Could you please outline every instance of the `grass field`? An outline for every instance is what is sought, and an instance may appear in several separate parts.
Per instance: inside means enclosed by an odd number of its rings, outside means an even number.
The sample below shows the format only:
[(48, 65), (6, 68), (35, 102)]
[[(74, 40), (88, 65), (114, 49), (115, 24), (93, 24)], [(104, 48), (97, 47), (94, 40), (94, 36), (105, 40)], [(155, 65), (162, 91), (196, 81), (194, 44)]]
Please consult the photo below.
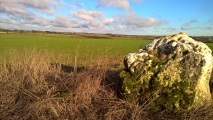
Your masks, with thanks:
[[(93, 37), (74, 35), (55, 34), (35, 33), (21, 33), (23, 34), (17, 33), (11, 33), (7, 34), (0, 34), (0, 52), (2, 52), (10, 50), (23, 50), (29, 48), (44, 49), (57, 54), (60, 53), (69, 54), (74, 55), (78, 50), (80, 55), (93, 54), (97, 56), (103, 54), (107, 52), (111, 54), (118, 54), (119, 57), (122, 56), (126, 55), (128, 53), (137, 51), (139, 47), (143, 47), (150, 42), (150, 40), (146, 40), (134, 38), (125, 38), (119, 37), (115, 38), (111, 37)], [(213, 49), (213, 43), (207, 43), (208, 46), (212, 49)]]
[(23, 34), (17, 33), (12, 33), (10, 34), (0, 34), (0, 53), (4, 53), (12, 50), (21, 51), (26, 51), (26, 49), (30, 50), (31, 49), (35, 49), (38, 51), (47, 51), (57, 56), (61, 56), (62, 55), (65, 60), (60, 62), (71, 65), (71, 64), (75, 63), (76, 59), (77, 59), (78, 64), (83, 65), (90, 63), (95, 59), (99, 58), (110, 57), (113, 59), (121, 60), (121, 63), (123, 58), (127, 53), (137, 51), (139, 47), (143, 47), (148, 43), (151, 41), (147, 40), (142, 40), (134, 38), (133, 39), (127, 38), (123, 38), (101, 37), (97, 37), (85, 36), (73, 35), (53, 34), (35, 33), (37, 34), (27, 33)]
[[(213, 116), (213, 105), (206, 109), (202, 108), (198, 110), (188, 112), (184, 114), (174, 114), (167, 111), (150, 110), (145, 106), (141, 106), (127, 103), (120, 93), (120, 84), (122, 80), (119, 77), (120, 70), (123, 68), (123, 58), (127, 53), (137, 51), (139, 47), (144, 46), (151, 41), (129, 38), (93, 37), (73, 35), (49, 34), (0, 34), (0, 115), (0, 119), (34, 119), (38, 120), (51, 119), (90, 119), (88, 120), (101, 119), (111, 120), (118, 119), (125, 120), (160, 119), (190, 119), (194, 120), (199, 119), (211, 119)], [(212, 48), (213, 44), (207, 44)]]
[(53, 34), (19, 34), (13, 33), (15, 34), (0, 34), (0, 51), (2, 51), (14, 49), (23, 50), (21, 49), (32, 47), (30, 48), (35, 47), (39, 49), (44, 49), (44, 48), (55, 53), (57, 53), (74, 54), (78, 49), (80, 54), (91, 53), (97, 55), (99, 55), (106, 52), (106, 51), (113, 54), (117, 54), (123, 56), (127, 53), (130, 52), (136, 52), (139, 46), (144, 46), (151, 41), (146, 40), (142, 40), (126, 38), (112, 38), (108, 37), (102, 38), (96, 37), (98, 38), (92, 37), (73, 35)]

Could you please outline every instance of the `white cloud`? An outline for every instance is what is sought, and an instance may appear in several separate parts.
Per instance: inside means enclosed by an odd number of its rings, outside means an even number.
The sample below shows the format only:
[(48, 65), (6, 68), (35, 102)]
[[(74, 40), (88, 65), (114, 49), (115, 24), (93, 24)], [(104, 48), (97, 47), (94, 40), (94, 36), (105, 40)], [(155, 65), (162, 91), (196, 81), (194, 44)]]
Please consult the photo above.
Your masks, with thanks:
[(89, 11), (82, 9), (84, 10), (75, 11), (71, 11), (71, 15), (78, 21), (79, 21), (78, 26), (80, 28), (82, 28), (90, 30), (104, 29), (106, 26), (106, 24), (109, 24), (113, 22), (113, 19), (111, 19), (105, 18), (104, 14), (103, 12), (95, 11)]
[[(25, 9), (29, 8), (34, 9), (36, 11), (43, 13), (49, 14), (53, 14), (54, 12), (51, 7), (55, 7), (59, 6), (59, 2), (57, 2), (54, 0), (41, 0), (43, 1), (35, 0), (1, 0), (0, 3), (0, 9), (1, 9), (0, 13), (2, 12), (7, 13), (11, 13), (11, 11), (14, 12), (10, 9), (16, 9), (17, 12), (15, 13), (22, 11), (23, 13), (23, 11), (27, 12), (27, 10)], [(4, 11), (1, 10), (3, 9)]]
[(130, 1), (132, 1), (138, 3), (142, 2), (144, 0), (98, 0), (98, 7), (113, 7), (127, 11), (128, 9), (129, 11), (131, 7), (130, 6)]
[(106, 25), (110, 25), (114, 23), (114, 19), (110, 18), (107, 19), (107, 18), (102, 22)]
[(72, 11), (79, 11), (77, 10), (82, 9), (86, 6), (82, 3), (81, 3), (77, 0), (72, 0), (74, 1), (70, 4), (72, 5), (67, 5), (69, 9), (70, 7)]
[(116, 30), (123, 30), (123, 26), (119, 25), (117, 27), (116, 25)]
[(104, 13), (103, 12), (95, 11), (87, 11), (83, 9), (84, 10), (80, 10), (76, 12), (71, 12), (72, 15), (77, 18), (80, 19), (88, 21), (91, 21), (95, 19), (100, 19), (104, 17)]
[(143, 29), (143, 28), (160, 26), (166, 23), (166, 22), (161, 20), (157, 20), (153, 18), (145, 18), (137, 16), (135, 13), (123, 15), (114, 16), (114, 18), (106, 18), (103, 12), (95, 11), (89, 11), (82, 9), (84, 10), (75, 11), (71, 12), (72, 16), (74, 16), (77, 21), (79, 21), (79, 27), (81, 28), (85, 28), (89, 30), (98, 30), (103, 29), (101, 30), (109, 29), (113, 29), (121, 31), (127, 31), (131, 29), (131, 30), (136, 31)]
[(98, 0), (98, 4), (99, 2), (98, 7), (113, 7), (118, 8), (124, 10), (129, 10), (130, 8), (129, 0)]
[(79, 27), (79, 22), (76, 20), (69, 19), (68, 17), (59, 16), (55, 16), (57, 17), (53, 20), (51, 20), (51, 25), (55, 27), (68, 28), (75, 28)]
[[(39, 2), (35, 0), (0, 0), (0, 26), (6, 29), (12, 29), (35, 30), (46, 30), (51, 31), (55, 30), (61, 31), (80, 32), (91, 32), (114, 33), (125, 33), (129, 34), (130, 29), (132, 34), (135, 31), (140, 31), (145, 28), (150, 27), (157, 27), (165, 24), (165, 21), (159, 20), (152, 18), (146, 18), (138, 16), (134, 13), (133, 14), (117, 15), (107, 18), (104, 12), (96, 11), (92, 11), (78, 8), (74, 10), (71, 8), (70, 14), (66, 16), (62, 15), (55, 14), (53, 7), (57, 7), (61, 3), (56, 1), (46, 0), (42, 0), (45, 2)], [(129, 7), (124, 7), (129, 5), (129, 0), (117, 0), (113, 1), (108, 1), (109, 5), (123, 9), (129, 9)], [(99, 0), (99, 2), (107, 2), (107, 0)], [(134, 0), (134, 2), (141, 2), (141, 0)], [(46, 13), (44, 14), (40, 14), (36, 12)], [(126, 1), (125, 4), (120, 1)]]
[(128, 27), (143, 28), (149, 27), (160, 26), (166, 23), (165, 21), (160, 20), (156, 20), (153, 18), (146, 18), (140, 17), (133, 13), (129, 14), (125, 15), (127, 16), (119, 16), (119, 19), (118, 17), (117, 22), (119, 22), (124, 25)]
[(13, 14), (11, 15), (18, 14), (27, 14), (27, 11), (19, 8), (11, 7), (5, 7), (2, 5), (0, 5), (0, 13)]

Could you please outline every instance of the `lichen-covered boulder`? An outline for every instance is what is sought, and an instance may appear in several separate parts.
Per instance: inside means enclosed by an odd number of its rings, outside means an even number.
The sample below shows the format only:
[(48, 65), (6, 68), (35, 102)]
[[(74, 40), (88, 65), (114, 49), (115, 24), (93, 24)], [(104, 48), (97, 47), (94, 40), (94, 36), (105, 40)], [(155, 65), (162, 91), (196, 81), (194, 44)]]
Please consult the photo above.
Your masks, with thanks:
[(210, 48), (204, 43), (195, 41), (184, 33), (180, 33), (178, 34), (153, 40), (152, 42), (147, 45), (144, 49), (140, 49), (135, 53), (130, 53), (124, 57), (124, 64), (126, 69), (121, 72), (120, 75), (124, 80), (122, 86), (126, 99), (130, 102), (138, 104), (147, 104), (150, 108), (159, 109), (165, 109), (174, 112), (182, 111), (186, 111), (197, 108), (202, 107), (211, 103), (211, 95), (209, 85), (210, 76), (213, 65), (213, 61), (212, 52)]

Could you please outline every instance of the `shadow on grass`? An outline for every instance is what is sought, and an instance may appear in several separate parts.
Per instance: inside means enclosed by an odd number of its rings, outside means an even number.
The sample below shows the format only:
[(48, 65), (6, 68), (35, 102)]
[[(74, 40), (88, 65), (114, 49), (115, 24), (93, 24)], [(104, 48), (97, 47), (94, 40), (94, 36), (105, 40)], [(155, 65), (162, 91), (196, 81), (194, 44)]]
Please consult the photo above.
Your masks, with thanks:
[(96, 73), (96, 76), (93, 77), (97, 77), (99, 74), (99, 72), (105, 73), (102, 76), (100, 84), (100, 86), (104, 87), (108, 92), (113, 92), (118, 98), (123, 99), (121, 86), (123, 82), (123, 79), (120, 78), (119, 75), (121, 71), (122, 70), (108, 69), (100, 69), (96, 68), (82, 67), (84, 66), (80, 67), (75, 68), (75, 67), (62, 64), (51, 64), (52, 67), (59, 67), (60, 70), (65, 73), (70, 73), (77, 74), (83, 72), (91, 72), (91, 70), (95, 76)]

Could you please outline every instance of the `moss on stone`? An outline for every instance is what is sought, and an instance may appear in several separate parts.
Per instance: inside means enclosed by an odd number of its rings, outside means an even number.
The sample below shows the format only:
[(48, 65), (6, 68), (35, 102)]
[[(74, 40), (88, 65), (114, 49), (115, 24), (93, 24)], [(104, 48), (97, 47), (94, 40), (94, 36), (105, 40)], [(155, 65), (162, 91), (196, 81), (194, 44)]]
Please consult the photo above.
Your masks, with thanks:
[(124, 79), (123, 84), (124, 95), (125, 95), (127, 101), (141, 105), (141, 104), (148, 103), (150, 108), (163, 110), (167, 110), (173, 112), (189, 110), (191, 105), (192, 105), (195, 95), (195, 91), (191, 88), (193, 88), (189, 81), (183, 80), (177, 80), (181, 78), (179, 77), (173, 76), (178, 79), (174, 80), (171, 76), (168, 75), (172, 75), (170, 69), (167, 70), (162, 68), (165, 63), (165, 61), (161, 61), (154, 57), (150, 59), (152, 60), (152, 61), (151, 65), (147, 71), (140, 72), (140, 68), (136, 67), (135, 73), (131, 73), (124, 70), (120, 73), (120, 77)]

